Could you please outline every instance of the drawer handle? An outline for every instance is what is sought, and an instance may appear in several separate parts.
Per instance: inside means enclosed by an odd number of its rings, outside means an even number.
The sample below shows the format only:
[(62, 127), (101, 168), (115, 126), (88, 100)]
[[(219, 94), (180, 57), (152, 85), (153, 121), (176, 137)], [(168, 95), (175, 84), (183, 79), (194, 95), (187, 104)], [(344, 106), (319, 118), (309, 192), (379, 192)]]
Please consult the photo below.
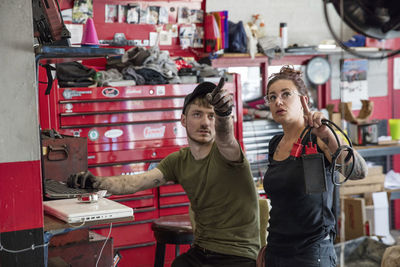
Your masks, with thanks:
[[(68, 157), (68, 150), (66, 145), (63, 145), (59, 147), (48, 146), (48, 152), (47, 159), (50, 161), (57, 161), (66, 160)], [(60, 154), (62, 155), (60, 158)]]

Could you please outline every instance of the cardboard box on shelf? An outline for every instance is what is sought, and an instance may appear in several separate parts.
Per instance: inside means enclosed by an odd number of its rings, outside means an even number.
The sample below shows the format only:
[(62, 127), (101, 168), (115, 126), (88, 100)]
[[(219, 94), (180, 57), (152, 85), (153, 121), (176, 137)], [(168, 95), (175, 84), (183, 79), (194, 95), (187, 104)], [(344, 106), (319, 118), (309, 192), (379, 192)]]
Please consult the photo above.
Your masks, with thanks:
[(375, 165), (373, 166), (369, 166), (368, 169), (368, 176), (372, 175), (370, 176), (376, 175), (383, 174), (383, 166), (379, 165)]
[(384, 184), (385, 176), (384, 174), (378, 174), (376, 175), (369, 175), (363, 179), (355, 180), (347, 180), (344, 186), (360, 185), (369, 184)]
[(363, 198), (350, 198), (344, 198), (344, 214), (345, 236), (345, 240), (349, 240), (366, 235), (366, 231), (365, 225), (366, 221), (365, 212), (365, 202)]
[(363, 198), (343, 197), (342, 201), (344, 217), (344, 226), (345, 240), (348, 240), (367, 235), (376, 236), (380, 237), (387, 245), (393, 239), (390, 234), (389, 211), (388, 197), (386, 192), (372, 192), (372, 203)]
[(341, 186), (340, 189), (340, 195), (350, 195), (363, 194), (369, 192), (378, 192), (383, 190), (383, 184), (366, 184), (362, 185), (358, 185), (346, 186)]

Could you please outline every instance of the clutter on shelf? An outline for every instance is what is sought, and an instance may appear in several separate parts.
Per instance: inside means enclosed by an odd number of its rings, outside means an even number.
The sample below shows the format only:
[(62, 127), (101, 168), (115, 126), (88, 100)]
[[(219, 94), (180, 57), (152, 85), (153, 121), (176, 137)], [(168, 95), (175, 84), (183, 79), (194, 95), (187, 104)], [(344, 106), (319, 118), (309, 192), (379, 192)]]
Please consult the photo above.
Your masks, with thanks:
[(243, 120), (265, 119), (271, 120), (273, 120), (272, 115), (270, 111), (268, 106), (266, 105), (263, 97), (258, 97), (258, 98), (247, 101), (243, 103)]
[(206, 81), (213, 81), (211, 78), (225, 76), (225, 72), (218, 70), (207, 64), (197, 62), (192, 58), (185, 59), (180, 57), (178, 58), (171, 58), (168, 51), (161, 51), (158, 46), (154, 46), (148, 49), (141, 47), (133, 47), (128, 50), (121, 56), (109, 57), (106, 63), (105, 70), (97, 71), (93, 69), (76, 62), (70, 62), (57, 64), (57, 78), (61, 87), (77, 87), (100, 86), (122, 86), (145, 85), (167, 84), (196, 83)]

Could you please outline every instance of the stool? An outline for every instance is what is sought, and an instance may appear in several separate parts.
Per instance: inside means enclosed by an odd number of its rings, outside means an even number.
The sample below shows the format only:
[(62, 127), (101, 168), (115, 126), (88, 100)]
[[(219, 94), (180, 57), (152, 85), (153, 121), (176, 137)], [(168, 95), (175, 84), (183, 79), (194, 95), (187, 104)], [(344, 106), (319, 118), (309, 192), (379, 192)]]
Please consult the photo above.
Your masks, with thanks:
[(193, 240), (193, 232), (191, 223), (190, 218), (188, 214), (184, 214), (180, 215), (176, 215), (164, 216), (157, 219), (153, 222), (151, 227), (154, 233), (157, 242), (155, 260), (154, 267), (160, 267), (164, 266), (164, 262), (165, 254), (166, 244), (175, 244), (175, 257), (179, 256), (179, 245), (184, 244), (192, 244)]

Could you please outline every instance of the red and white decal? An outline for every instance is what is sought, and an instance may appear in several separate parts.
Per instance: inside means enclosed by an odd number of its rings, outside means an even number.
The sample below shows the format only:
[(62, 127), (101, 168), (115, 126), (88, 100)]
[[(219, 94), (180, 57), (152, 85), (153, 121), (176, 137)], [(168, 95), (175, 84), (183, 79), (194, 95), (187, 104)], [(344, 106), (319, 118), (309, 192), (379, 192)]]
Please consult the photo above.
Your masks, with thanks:
[(119, 129), (113, 129), (106, 131), (104, 134), (105, 137), (110, 138), (117, 138), (123, 135), (123, 131)]
[(148, 127), (144, 128), (144, 137), (148, 139), (157, 138), (163, 138), (165, 133), (165, 126), (163, 126), (156, 128)]

